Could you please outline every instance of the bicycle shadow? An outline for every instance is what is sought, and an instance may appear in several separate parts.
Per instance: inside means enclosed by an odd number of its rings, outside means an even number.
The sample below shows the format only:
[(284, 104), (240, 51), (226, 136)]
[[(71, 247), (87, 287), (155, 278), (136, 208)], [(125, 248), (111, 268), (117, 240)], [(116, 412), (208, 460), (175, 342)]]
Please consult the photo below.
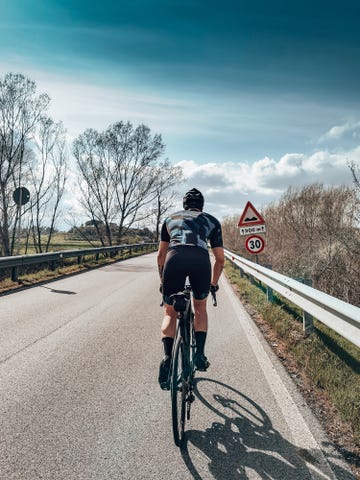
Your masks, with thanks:
[[(193, 478), (199, 480), (210, 477), (218, 480), (241, 479), (254, 478), (254, 472), (260, 479), (276, 479), (280, 480), (331, 479), (354, 480), (353, 476), (344, 469), (333, 463), (331, 466), (333, 473), (323, 460), (323, 454), (319, 451), (301, 449), (294, 445), (282, 436), (273, 426), (268, 415), (260, 406), (240, 392), (221, 382), (210, 379), (200, 378), (195, 380), (195, 393), (197, 398), (208, 408), (219, 416), (219, 421), (213, 422), (211, 426), (204, 431), (196, 430), (187, 430), (185, 443), (181, 450), (181, 454), (186, 465)], [(206, 476), (202, 477), (204, 470), (204, 457), (207, 464), (206, 469)], [(190, 451), (194, 451), (193, 456)]]
[(40, 287), (45, 289), (50, 290), (51, 293), (56, 293), (60, 294), (73, 295), (77, 294), (77, 292), (65, 290), (54, 289), (47, 287), (43, 285), (40, 285)]

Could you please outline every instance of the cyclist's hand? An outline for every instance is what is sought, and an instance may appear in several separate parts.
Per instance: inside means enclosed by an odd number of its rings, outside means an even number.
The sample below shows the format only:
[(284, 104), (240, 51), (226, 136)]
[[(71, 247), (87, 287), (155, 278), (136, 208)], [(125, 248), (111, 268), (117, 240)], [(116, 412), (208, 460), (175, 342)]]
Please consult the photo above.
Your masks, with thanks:
[(212, 302), (214, 306), (217, 306), (216, 293), (218, 291), (219, 287), (218, 285), (210, 285), (210, 290), (212, 297)]

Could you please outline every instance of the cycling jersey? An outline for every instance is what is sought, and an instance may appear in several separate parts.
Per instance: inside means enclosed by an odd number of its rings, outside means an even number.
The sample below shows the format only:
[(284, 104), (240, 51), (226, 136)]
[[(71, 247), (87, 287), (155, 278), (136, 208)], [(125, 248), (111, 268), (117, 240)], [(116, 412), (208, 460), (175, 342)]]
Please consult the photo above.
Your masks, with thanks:
[(188, 277), (192, 288), (194, 298), (200, 300), (204, 299), (208, 296), (210, 288), (211, 272), (211, 266), (208, 252), (207, 243), (209, 239), (211, 248), (222, 247), (223, 245), (221, 226), (218, 220), (214, 217), (204, 212), (192, 210), (183, 210), (170, 215), (164, 222), (162, 227), (160, 239), (165, 242), (169, 242), (169, 249), (167, 253), (162, 274), (163, 292), (163, 297), (166, 304), (171, 303), (170, 296), (175, 293), (179, 292), (183, 289), (186, 277)]
[(160, 240), (170, 243), (169, 248), (176, 247), (182, 245), (201, 247), (207, 251), (207, 240), (209, 240), (211, 248), (222, 247), (223, 245), (221, 226), (218, 220), (210, 214), (204, 212), (192, 210), (183, 210), (170, 215), (164, 222), (162, 227)]

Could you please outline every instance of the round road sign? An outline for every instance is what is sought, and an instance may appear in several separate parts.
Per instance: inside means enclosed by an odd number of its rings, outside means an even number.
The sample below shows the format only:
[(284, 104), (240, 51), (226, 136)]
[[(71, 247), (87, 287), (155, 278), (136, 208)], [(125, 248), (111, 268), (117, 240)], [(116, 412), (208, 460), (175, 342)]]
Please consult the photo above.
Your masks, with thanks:
[(265, 242), (263, 238), (257, 235), (252, 235), (246, 239), (245, 246), (248, 251), (253, 254), (257, 254), (263, 251), (263, 250), (265, 246)]
[(29, 201), (30, 197), (30, 193), (28, 189), (24, 187), (17, 187), (13, 193), (13, 197), (14, 201), (17, 205), (24, 205)]

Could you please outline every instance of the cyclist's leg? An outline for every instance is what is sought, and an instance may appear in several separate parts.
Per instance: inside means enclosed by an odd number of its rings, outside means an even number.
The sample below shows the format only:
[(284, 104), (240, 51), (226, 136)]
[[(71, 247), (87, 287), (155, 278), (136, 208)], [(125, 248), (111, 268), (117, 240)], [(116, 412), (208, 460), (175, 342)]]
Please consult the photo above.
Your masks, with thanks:
[(161, 328), (161, 337), (162, 339), (168, 337), (174, 338), (176, 330), (176, 326), (177, 312), (175, 311), (173, 306), (166, 303), (164, 303), (164, 316)]
[(194, 261), (195, 267), (189, 276), (193, 292), (194, 316), (194, 326), (196, 341), (196, 347), (195, 364), (199, 370), (207, 370), (209, 363), (205, 356), (204, 351), (206, 341), (208, 326), (208, 320), (206, 304), (210, 288), (211, 274), (211, 266), (208, 254), (204, 252), (205, 254), (197, 252), (197, 262)]
[(164, 311), (164, 316), (161, 329), (161, 338), (164, 350), (164, 356), (160, 364), (159, 373), (159, 383), (162, 389), (169, 389), (168, 380), (168, 376), (170, 368), (173, 344), (176, 331), (176, 326), (177, 314), (172, 305), (170, 305), (170, 295), (182, 290), (185, 280), (185, 276), (181, 274), (181, 270), (178, 266), (182, 264), (178, 254), (175, 250), (170, 250), (167, 255), (166, 258), (163, 271), (163, 289)]
[(176, 329), (176, 313), (173, 307), (165, 303), (164, 306), (165, 313), (162, 324), (161, 331), (161, 338), (163, 346), (164, 355), (160, 363), (159, 370), (158, 381), (161, 388), (165, 390), (169, 389), (169, 376), (171, 363), (171, 359), (174, 340)]
[(207, 332), (208, 328), (207, 304), (207, 297), (203, 299), (199, 299), (193, 298), (194, 312), (194, 328), (195, 332), (200, 331), (202, 331)]
[(192, 289), (194, 302), (194, 311), (195, 315), (194, 322), (194, 327), (195, 331), (202, 331), (206, 332), (208, 327), (206, 304), (210, 289), (211, 273), (211, 268), (210, 259), (207, 251), (199, 248), (194, 248), (193, 251), (192, 267), (189, 278)]
[(186, 272), (183, 268), (184, 262), (181, 250), (173, 249), (168, 251), (164, 265), (162, 280), (163, 286), (164, 314), (161, 330), (161, 338), (174, 338), (176, 329), (176, 322), (177, 314), (172, 305), (169, 304), (171, 303), (170, 296), (181, 291), (182, 291), (186, 276)]
[(206, 304), (207, 298), (200, 300), (194, 299), (194, 310), (195, 314), (194, 321), (194, 325), (196, 344), (196, 351), (194, 359), (195, 365), (198, 370), (206, 371), (210, 364), (206, 357), (204, 352), (207, 335), (208, 326), (207, 317)]

